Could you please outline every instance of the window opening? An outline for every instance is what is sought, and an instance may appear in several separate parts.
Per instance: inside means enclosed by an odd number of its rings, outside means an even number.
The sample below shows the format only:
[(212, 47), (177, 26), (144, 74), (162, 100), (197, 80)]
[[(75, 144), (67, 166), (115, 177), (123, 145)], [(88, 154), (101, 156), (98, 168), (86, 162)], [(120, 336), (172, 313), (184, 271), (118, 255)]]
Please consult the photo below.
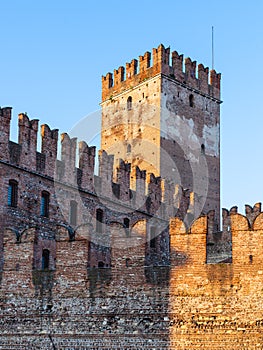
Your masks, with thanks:
[(73, 200), (70, 203), (70, 224), (74, 226), (77, 225), (77, 202)]
[(8, 192), (8, 206), (15, 207), (17, 207), (18, 189), (18, 185), (17, 181), (13, 180), (11, 180), (9, 181)]
[(130, 110), (132, 109), (132, 98), (130, 95), (127, 100), (127, 109)]
[(157, 244), (156, 229), (155, 227), (151, 227), (150, 232), (150, 248), (156, 249), (157, 248)]
[(97, 209), (96, 212), (96, 230), (98, 233), (102, 233), (102, 229), (103, 217), (103, 210), (101, 209)]
[(129, 231), (130, 227), (130, 220), (128, 218), (124, 218), (123, 223), (125, 231), (127, 238), (130, 234), (130, 229)]
[(189, 103), (190, 107), (194, 107), (194, 96), (191, 94), (189, 97)]
[(41, 205), (40, 212), (41, 216), (48, 217), (49, 215), (49, 198), (50, 196), (48, 192), (44, 191), (43, 190), (41, 197)]
[(98, 262), (98, 267), (101, 268), (105, 267), (104, 266), (104, 263), (101, 261)]
[(42, 256), (42, 269), (48, 269), (49, 267), (49, 261), (50, 253), (48, 249), (43, 249)]

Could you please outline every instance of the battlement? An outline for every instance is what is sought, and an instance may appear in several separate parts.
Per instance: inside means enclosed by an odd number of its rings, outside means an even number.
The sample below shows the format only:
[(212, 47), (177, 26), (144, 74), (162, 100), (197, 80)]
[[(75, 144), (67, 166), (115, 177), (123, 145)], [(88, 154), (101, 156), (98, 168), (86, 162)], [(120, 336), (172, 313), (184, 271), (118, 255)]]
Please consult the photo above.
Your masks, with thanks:
[[(253, 227), (253, 223), (257, 217), (261, 212), (261, 208), (262, 206), (260, 202), (256, 202), (253, 207), (247, 204), (245, 206), (245, 216), (248, 223), (248, 227)], [(225, 208), (222, 209), (222, 215), (223, 231), (229, 231), (230, 229), (231, 219), (231, 215), (236, 214), (240, 215), (239, 211), (237, 206), (232, 206), (229, 211)]]
[(171, 257), (171, 264), (176, 265), (184, 263), (185, 264), (206, 264), (206, 243), (208, 228), (208, 223), (207, 216), (201, 216), (194, 221), (188, 229), (186, 227), (184, 222), (179, 218), (172, 218), (170, 221), (170, 245), (171, 249), (170, 253)]
[(231, 231), (251, 231), (262, 230), (263, 228), (263, 212), (261, 212), (261, 203), (256, 203), (253, 208), (249, 205), (245, 205), (246, 212), (244, 216), (236, 211), (229, 212), (229, 214), (225, 219), (229, 219), (229, 222), (231, 226)]
[(10, 125), (12, 109), (11, 107), (6, 107), (4, 108), (0, 108), (0, 153), (5, 159), (9, 159), (9, 150), (8, 143), (10, 136)]
[(87, 191), (93, 194), (104, 197), (121, 205), (125, 204), (131, 207), (135, 207), (151, 215), (156, 215), (167, 220), (177, 211), (182, 219), (189, 210), (194, 210), (193, 201), (194, 195), (190, 193), (186, 196), (180, 186), (149, 173), (137, 167), (136, 172), (135, 190), (131, 190), (131, 164), (120, 159), (116, 169), (116, 183), (113, 179), (114, 167), (114, 156), (103, 150), (98, 151), (98, 176), (94, 173), (95, 167), (96, 147), (87, 145), (84, 141), (77, 142), (77, 138), (72, 138), (66, 133), (62, 133), (60, 138), (61, 146), (61, 159), (57, 159), (59, 129), (51, 130), (49, 126), (44, 123), (41, 127), (41, 152), (37, 152), (38, 128), (38, 119), (30, 120), (26, 114), (18, 114), (18, 144), (9, 140), (11, 113), (11, 108), (0, 110), (1, 131), (1, 141), (0, 145), (3, 151), (0, 155), (0, 161), (17, 167), (24, 171), (31, 172), (47, 178), (53, 183), (57, 181), (71, 187), (75, 190)]
[[(246, 205), (246, 215), (239, 214), (236, 206), (232, 207), (229, 211), (225, 209), (222, 210), (223, 222), (223, 234), (219, 242), (214, 242), (215, 246), (215, 250), (222, 248), (221, 245), (226, 245), (231, 244), (231, 252), (219, 252), (213, 251), (211, 256), (209, 237), (209, 229), (210, 213), (204, 216), (198, 218), (187, 227), (186, 220), (183, 221), (178, 217), (170, 219), (170, 230), (171, 264), (178, 265), (184, 264), (188, 265), (220, 262), (220, 257), (222, 262), (231, 262), (236, 265), (248, 266), (253, 264), (255, 266), (262, 266), (262, 251), (263, 241), (262, 237), (263, 229), (263, 212), (261, 212), (261, 203), (256, 203), (253, 207)], [(224, 259), (228, 254), (231, 253), (229, 257)]]
[(163, 74), (179, 83), (199, 91), (203, 94), (205, 94), (217, 99), (220, 99), (220, 86), (221, 74), (216, 72), (215, 70), (211, 70), (209, 76), (209, 67), (205, 68), (203, 64), (198, 64), (189, 58), (184, 59), (183, 55), (179, 55), (177, 51), (173, 51), (170, 55), (170, 48), (165, 48), (162, 44), (157, 47), (152, 49), (152, 54), (147, 51), (143, 56), (139, 56), (139, 66), (137, 59), (133, 59), (130, 63), (126, 63), (126, 67), (122, 66), (114, 70), (114, 73), (107, 73), (106, 76), (102, 76), (102, 102), (117, 94), (129, 89), (158, 74)]

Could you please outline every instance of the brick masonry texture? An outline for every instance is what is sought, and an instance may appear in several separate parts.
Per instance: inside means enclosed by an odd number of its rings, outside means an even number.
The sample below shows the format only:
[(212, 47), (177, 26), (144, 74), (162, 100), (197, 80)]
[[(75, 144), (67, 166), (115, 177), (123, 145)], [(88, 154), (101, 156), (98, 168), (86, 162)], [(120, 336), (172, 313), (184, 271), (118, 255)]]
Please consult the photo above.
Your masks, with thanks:
[[(61, 159), (57, 159), (58, 130), (52, 130), (46, 125), (41, 125), (41, 152), (37, 152), (38, 120), (30, 120), (26, 114), (19, 114), (18, 144), (10, 140), (11, 107), (0, 108), (0, 185), (1, 189), (0, 222), (0, 349), (215, 349), (262, 349), (263, 332), (262, 297), (263, 284), (262, 253), (263, 215), (260, 202), (246, 208), (246, 216), (240, 215), (235, 207), (222, 211), (222, 232), (218, 226), (220, 175), (219, 131), (220, 75), (212, 71), (208, 82), (208, 68), (198, 65), (198, 78), (194, 77), (196, 64), (189, 59), (185, 59), (185, 72), (182, 71), (182, 56), (172, 52), (172, 65), (168, 65), (170, 52), (161, 45), (153, 51), (153, 65), (150, 64), (150, 52), (141, 57), (138, 73), (136, 59), (126, 65), (126, 80), (124, 76), (125, 70), (122, 66), (114, 72), (114, 80), (110, 73), (102, 79), (102, 142), (106, 147), (98, 152), (99, 165), (98, 176), (94, 173), (96, 149), (65, 134), (61, 134)], [(204, 155), (198, 148), (198, 160), (208, 163), (208, 189), (203, 211), (199, 210), (201, 181), (195, 188), (183, 165), (185, 156), (172, 144), (176, 126), (172, 121), (175, 115), (185, 119), (200, 143), (205, 145)], [(176, 183), (165, 170), (168, 166), (165, 157), (152, 157), (152, 163), (145, 160), (149, 149), (136, 144), (154, 137), (156, 142), (150, 153), (158, 148), (172, 154), (185, 183)], [(150, 118), (156, 122), (155, 128), (146, 122), (149, 115), (143, 116), (144, 107), (135, 106), (133, 102), (143, 94), (158, 106)], [(134, 108), (130, 111), (122, 110), (116, 101), (123, 96), (125, 101), (131, 94)], [(118, 155), (114, 146), (115, 139), (126, 146)], [(136, 158), (124, 151), (130, 142), (132, 149), (136, 147)], [(125, 118), (130, 115), (134, 122), (128, 130)], [(195, 107), (190, 106), (189, 91), (194, 97)], [(207, 100), (210, 107), (206, 110)], [(131, 93), (131, 81), (134, 86)]]
[(215, 210), (215, 226), (219, 227), (220, 217), (220, 81), (221, 75), (212, 70), (209, 77), (209, 69), (198, 64), (198, 72), (196, 77), (196, 63), (189, 58), (185, 60), (183, 72), (183, 56), (174, 51), (170, 56), (170, 49), (160, 45), (157, 49), (153, 49), (152, 55), (148, 52), (139, 57), (139, 70), (135, 59), (126, 66), (126, 80), (124, 67), (115, 70), (113, 76), (110, 72), (102, 78), (102, 117), (101, 148), (114, 155), (116, 167), (120, 158), (127, 162), (131, 163), (131, 173), (134, 174), (136, 166), (164, 179), (169, 180), (196, 194), (195, 204), (197, 209), (198, 204), (197, 196), (200, 202), (200, 213)]

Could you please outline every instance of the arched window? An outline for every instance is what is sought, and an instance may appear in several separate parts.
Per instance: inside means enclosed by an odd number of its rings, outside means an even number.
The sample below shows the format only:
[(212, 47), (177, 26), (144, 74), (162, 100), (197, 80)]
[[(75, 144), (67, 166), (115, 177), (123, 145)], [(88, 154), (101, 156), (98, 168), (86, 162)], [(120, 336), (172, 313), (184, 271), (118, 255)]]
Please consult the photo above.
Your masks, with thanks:
[(43, 269), (48, 269), (49, 267), (49, 261), (50, 253), (48, 249), (43, 249), (42, 254), (42, 269), (45, 270)]
[(77, 224), (77, 202), (73, 200), (71, 201), (70, 202), (70, 213), (69, 217), (70, 221), (70, 225), (76, 226)]
[(129, 143), (127, 146), (127, 153), (130, 153), (131, 151), (131, 145)]
[(18, 182), (14, 180), (9, 180), (8, 193), (8, 206), (15, 207), (17, 207), (18, 189)]
[(130, 95), (127, 100), (127, 110), (131, 110), (132, 108), (132, 98)]
[(189, 103), (190, 107), (194, 107), (194, 96), (191, 94), (189, 97)]
[(50, 195), (47, 191), (43, 191), (41, 194), (41, 203), (40, 212), (41, 216), (48, 217), (49, 215), (49, 205)]
[(103, 229), (103, 224), (102, 226), (103, 220), (103, 210), (101, 209), (97, 209), (96, 212), (96, 232), (101, 233), (102, 233)]
[(203, 144), (201, 144), (201, 154), (205, 154), (205, 145)]

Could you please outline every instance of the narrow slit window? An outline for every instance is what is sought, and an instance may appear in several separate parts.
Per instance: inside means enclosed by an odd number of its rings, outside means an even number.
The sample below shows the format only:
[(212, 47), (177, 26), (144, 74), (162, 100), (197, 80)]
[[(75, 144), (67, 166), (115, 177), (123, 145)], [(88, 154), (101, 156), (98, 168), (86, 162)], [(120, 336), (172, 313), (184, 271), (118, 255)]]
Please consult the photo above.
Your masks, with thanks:
[(155, 227), (151, 227), (150, 232), (150, 248), (154, 249), (155, 251), (157, 247), (156, 227), (155, 229)]
[(49, 269), (49, 263), (50, 253), (48, 249), (43, 249), (42, 256), (42, 267), (43, 271), (45, 269)]
[(15, 207), (17, 207), (18, 191), (18, 182), (14, 180), (10, 180), (9, 182), (8, 191), (8, 206)]
[(102, 233), (103, 229), (103, 210), (101, 209), (97, 209), (96, 212), (96, 232), (101, 233)]
[(130, 95), (127, 100), (127, 110), (131, 110), (132, 108), (132, 98)]
[(77, 202), (73, 200), (70, 203), (70, 225), (76, 226), (77, 224)]
[(128, 218), (124, 218), (123, 223), (125, 231), (127, 237), (129, 237), (130, 233), (130, 220)]
[(43, 191), (41, 195), (41, 205), (40, 212), (41, 216), (48, 217), (49, 217), (49, 206), (50, 196), (48, 192), (44, 191)]
[(189, 103), (190, 107), (194, 107), (194, 96), (191, 94), (189, 97)]

